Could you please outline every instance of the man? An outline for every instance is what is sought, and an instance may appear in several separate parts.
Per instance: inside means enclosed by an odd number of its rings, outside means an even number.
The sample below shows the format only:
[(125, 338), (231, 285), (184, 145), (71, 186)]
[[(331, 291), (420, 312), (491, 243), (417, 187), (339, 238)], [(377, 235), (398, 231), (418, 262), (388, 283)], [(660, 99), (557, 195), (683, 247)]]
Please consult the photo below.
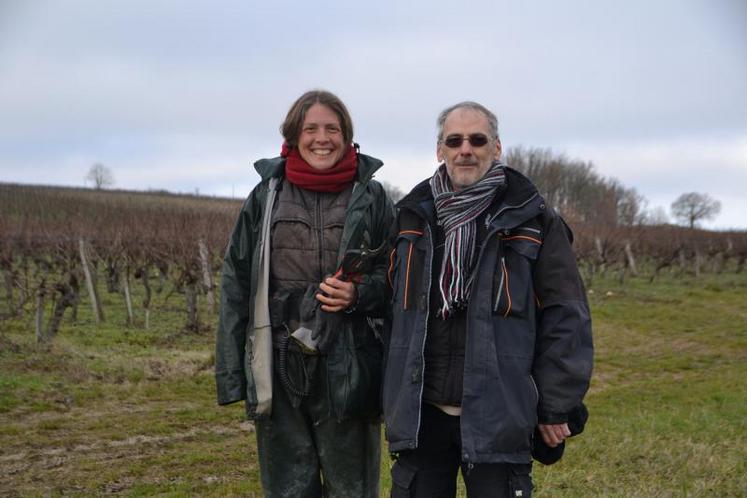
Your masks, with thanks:
[(558, 450), (570, 433), (568, 422), (581, 411), (591, 375), (593, 351), (588, 303), (571, 248), (571, 233), (563, 221), (546, 203), (529, 180), (500, 162), (502, 151), (495, 115), (480, 104), (465, 101), (444, 110), (438, 118), (437, 158), (441, 163), (433, 177), (423, 182), (398, 203), (397, 236), (388, 275), (393, 294), (392, 329), (388, 340), (383, 399), (387, 441), (396, 461), (392, 469), (392, 496), (422, 497), (455, 496), (457, 471), (461, 467), (469, 497), (529, 497), (532, 487), (530, 474), (533, 447), (544, 443), (544, 450)]

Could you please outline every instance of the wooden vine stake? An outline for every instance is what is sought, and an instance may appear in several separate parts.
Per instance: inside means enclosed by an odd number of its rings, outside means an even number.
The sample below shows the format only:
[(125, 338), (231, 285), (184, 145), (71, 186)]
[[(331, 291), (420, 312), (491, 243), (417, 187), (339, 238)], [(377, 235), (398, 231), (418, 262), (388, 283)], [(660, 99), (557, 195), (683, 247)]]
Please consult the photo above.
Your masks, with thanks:
[(635, 258), (632, 250), (630, 241), (626, 239), (624, 247), (624, 251), (627, 259), (628, 268), (633, 276), (637, 276), (638, 274)]
[(104, 321), (104, 317), (99, 298), (96, 284), (91, 267), (90, 267), (86, 253), (85, 244), (84, 240), (80, 237), (79, 242), (79, 250), (81, 261), (81, 265), (84, 272), (87, 287), (90, 298), (95, 321), (97, 325)]
[(44, 317), (45, 292), (44, 283), (43, 281), (37, 290), (36, 295), (35, 324), (35, 334), (37, 343), (41, 343), (45, 342), (46, 338), (43, 331)]
[(134, 326), (134, 315), (129, 282), (130, 274), (130, 270), (129, 261), (126, 261), (125, 267), (124, 284), (124, 293), (125, 301), (127, 312), (127, 326)]
[(203, 279), (203, 284), (206, 290), (206, 294), (207, 300), (211, 313), (215, 313), (216, 309), (216, 306), (214, 294), (214, 285), (212, 273), (210, 269), (208, 247), (203, 239), (199, 239), (198, 243), (200, 260)]

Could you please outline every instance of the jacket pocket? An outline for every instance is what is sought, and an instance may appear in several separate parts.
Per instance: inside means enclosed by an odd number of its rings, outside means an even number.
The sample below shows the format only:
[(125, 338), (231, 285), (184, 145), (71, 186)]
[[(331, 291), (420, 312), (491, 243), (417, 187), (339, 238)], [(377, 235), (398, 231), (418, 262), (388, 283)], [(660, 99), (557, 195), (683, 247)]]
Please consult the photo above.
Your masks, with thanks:
[(379, 417), (381, 410), (381, 387), (383, 371), (383, 351), (381, 343), (375, 338), (375, 333), (366, 320), (345, 323), (333, 350), (327, 355), (327, 376), (329, 397), (332, 411), (338, 420), (353, 418), (373, 419)]
[(531, 476), (532, 463), (528, 464), (509, 464), (510, 469), (509, 482), (510, 496), (512, 497), (531, 498), (533, 487)]
[(527, 317), (534, 304), (533, 270), (542, 242), (540, 237), (531, 235), (504, 235), (500, 240), (493, 285), (493, 312), (503, 317), (513, 316), (523, 318)]
[(398, 459), (392, 467), (391, 472), (392, 481), (391, 498), (409, 498), (411, 495), (411, 486), (416, 474), (416, 469), (404, 463)]

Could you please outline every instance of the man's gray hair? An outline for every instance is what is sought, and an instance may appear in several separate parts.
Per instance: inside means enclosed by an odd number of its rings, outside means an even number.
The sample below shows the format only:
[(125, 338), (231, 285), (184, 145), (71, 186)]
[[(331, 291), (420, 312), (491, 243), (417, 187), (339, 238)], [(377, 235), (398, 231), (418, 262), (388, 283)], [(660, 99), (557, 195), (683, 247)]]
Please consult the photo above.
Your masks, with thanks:
[(445, 121), (450, 113), (458, 109), (468, 109), (482, 113), (488, 119), (490, 138), (498, 138), (498, 121), (495, 114), (482, 105), (473, 101), (463, 101), (444, 109), (439, 115), (437, 120), (438, 132), (438, 139), (440, 142), (443, 138), (443, 130)]

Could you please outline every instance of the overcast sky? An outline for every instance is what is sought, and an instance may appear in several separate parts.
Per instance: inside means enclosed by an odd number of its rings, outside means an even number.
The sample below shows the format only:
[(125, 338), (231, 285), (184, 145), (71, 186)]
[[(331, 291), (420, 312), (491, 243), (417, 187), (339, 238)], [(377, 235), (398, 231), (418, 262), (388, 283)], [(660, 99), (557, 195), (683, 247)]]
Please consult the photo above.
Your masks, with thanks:
[(278, 154), (281, 142), (278, 127), (293, 100), (309, 88), (327, 88), (340, 96), (351, 110), (361, 150), (386, 162), (376, 177), (407, 190), (435, 170), (435, 118), (441, 109), (460, 100), (476, 100), (497, 112), (503, 146), (549, 147), (570, 157), (593, 162), (597, 172), (638, 190), (652, 206), (666, 209), (679, 194), (691, 191), (707, 193), (722, 202), (721, 215), (706, 228), (747, 228), (747, 7), (745, 0), (508, 1), (295, 1), (0, 0), (0, 181), (81, 186), (89, 166), (98, 161), (113, 170), (117, 188), (150, 189), (245, 197), (258, 180), (252, 162)]

